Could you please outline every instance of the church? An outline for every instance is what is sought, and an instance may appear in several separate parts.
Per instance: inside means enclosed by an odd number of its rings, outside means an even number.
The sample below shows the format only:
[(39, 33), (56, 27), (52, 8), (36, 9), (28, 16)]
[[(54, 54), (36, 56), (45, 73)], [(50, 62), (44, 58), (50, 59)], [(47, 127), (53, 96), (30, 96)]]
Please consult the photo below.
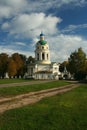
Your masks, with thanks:
[(36, 43), (35, 50), (35, 63), (29, 63), (28, 65), (28, 69), (27, 74), (28, 78), (39, 79), (57, 79), (58, 81), (60, 74), (61, 76), (61, 74), (59, 70), (59, 66), (60, 64), (55, 62), (51, 62), (50, 57), (51, 53), (50, 51), (48, 42), (46, 41), (43, 33), (41, 33), (40, 36), (40, 40)]

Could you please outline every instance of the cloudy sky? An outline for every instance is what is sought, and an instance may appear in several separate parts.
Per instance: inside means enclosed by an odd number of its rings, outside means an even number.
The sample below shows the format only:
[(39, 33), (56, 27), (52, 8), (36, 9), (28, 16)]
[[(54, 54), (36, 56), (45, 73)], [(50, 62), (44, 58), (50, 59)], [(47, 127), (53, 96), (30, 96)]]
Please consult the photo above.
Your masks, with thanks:
[(87, 0), (0, 0), (0, 53), (4, 52), (10, 55), (11, 54), (16, 52), (21, 53), (27, 56), (31, 56), (30, 55), (34, 56), (35, 45), (39, 38), (39, 34), (43, 31), (45, 35), (45, 40), (47, 40), (49, 44), (51, 52), (51, 60), (54, 61), (63, 62), (61, 61), (67, 60), (71, 53), (72, 52), (76, 50), (81, 46), (87, 55)]

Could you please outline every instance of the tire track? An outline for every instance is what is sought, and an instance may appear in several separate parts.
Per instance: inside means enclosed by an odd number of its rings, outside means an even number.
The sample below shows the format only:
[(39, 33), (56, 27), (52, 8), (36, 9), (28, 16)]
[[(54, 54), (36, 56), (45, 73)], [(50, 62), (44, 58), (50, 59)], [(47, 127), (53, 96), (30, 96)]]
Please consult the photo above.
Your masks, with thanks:
[(14, 97), (5, 98), (1, 98), (0, 101), (0, 113), (2, 113), (6, 111), (7, 110), (20, 107), (31, 104), (35, 103), (39, 101), (43, 98), (45, 97), (49, 97), (57, 94), (61, 94), (71, 90), (74, 88), (78, 87), (80, 84), (70, 84), (72, 85), (68, 85), (61, 87), (55, 88), (44, 90), (39, 91), (35, 92), (32, 92), (25, 94), (18, 95)]

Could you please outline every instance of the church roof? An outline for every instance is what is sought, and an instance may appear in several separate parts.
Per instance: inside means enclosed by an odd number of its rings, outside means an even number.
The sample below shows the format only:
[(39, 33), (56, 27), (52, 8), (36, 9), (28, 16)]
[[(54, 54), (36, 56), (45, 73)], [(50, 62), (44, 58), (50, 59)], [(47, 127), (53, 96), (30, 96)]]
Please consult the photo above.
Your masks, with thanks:
[(40, 40), (39, 43), (42, 45), (44, 45), (48, 42), (44, 40)]
[(45, 35), (41, 32), (40, 36), (44, 36)]

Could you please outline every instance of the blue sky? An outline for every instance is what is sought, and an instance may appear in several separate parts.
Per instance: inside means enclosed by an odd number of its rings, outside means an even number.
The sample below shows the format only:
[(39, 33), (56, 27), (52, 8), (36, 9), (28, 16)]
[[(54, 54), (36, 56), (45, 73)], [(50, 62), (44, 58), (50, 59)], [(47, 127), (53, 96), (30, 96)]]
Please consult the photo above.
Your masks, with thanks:
[(35, 45), (39, 38), (39, 34), (43, 31), (45, 35), (45, 40), (47, 40), (49, 44), (51, 53), (51, 60), (54, 61), (61, 62), (65, 60), (67, 60), (71, 53), (72, 52), (76, 50), (80, 47), (82, 47), (85, 53), (87, 54), (87, 1), (85, 0), (0, 0), (0, 53), (4, 52), (10, 55), (16, 52), (21, 53), (27, 56), (31, 56), (30, 55), (34, 56)]

